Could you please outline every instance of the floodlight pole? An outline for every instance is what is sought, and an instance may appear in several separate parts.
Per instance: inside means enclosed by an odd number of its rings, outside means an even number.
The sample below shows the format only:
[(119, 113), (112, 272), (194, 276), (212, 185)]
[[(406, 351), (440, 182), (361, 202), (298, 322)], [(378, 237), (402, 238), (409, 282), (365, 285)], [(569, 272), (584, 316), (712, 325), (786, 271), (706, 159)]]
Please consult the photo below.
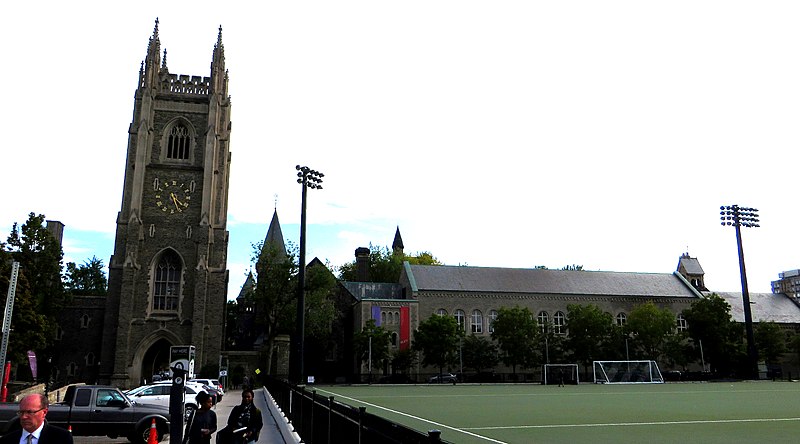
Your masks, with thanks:
[(736, 234), (742, 292), (743, 305), (747, 342), (748, 363), (752, 379), (759, 379), (758, 366), (758, 354), (754, 338), (751, 305), (748, 288), (747, 281), (741, 234), (741, 226), (759, 228), (758, 210), (754, 208), (740, 207), (738, 205), (720, 206), (720, 213), (721, 225), (726, 226), (734, 226)]
[(299, 268), (298, 272), (296, 334), (294, 360), (295, 362), (293, 379), (295, 383), (303, 383), (304, 375), (304, 335), (305, 313), (305, 269), (306, 265), (305, 261), (306, 245), (305, 235), (306, 227), (306, 211), (307, 189), (322, 189), (321, 185), (324, 174), (304, 166), (297, 165), (297, 182), (302, 185), (301, 218), (299, 256)]

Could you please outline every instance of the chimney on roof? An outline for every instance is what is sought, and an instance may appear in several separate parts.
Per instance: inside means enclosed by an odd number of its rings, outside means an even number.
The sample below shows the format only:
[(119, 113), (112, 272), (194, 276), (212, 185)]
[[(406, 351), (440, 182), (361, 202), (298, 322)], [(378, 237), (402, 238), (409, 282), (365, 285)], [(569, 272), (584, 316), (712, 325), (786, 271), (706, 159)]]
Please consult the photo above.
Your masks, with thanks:
[(357, 281), (362, 282), (369, 282), (370, 248), (360, 247), (355, 250), (356, 264), (356, 275)]
[(62, 246), (63, 234), (64, 229), (65, 225), (59, 221), (55, 221), (47, 220), (46, 223), (46, 228), (51, 234), (57, 242), (60, 247)]

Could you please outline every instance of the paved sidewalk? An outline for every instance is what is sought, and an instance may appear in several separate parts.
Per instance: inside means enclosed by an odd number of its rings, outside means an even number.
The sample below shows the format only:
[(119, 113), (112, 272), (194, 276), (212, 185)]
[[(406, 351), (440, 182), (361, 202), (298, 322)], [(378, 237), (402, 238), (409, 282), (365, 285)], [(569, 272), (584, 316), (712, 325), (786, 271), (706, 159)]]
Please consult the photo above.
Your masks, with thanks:
[[(288, 425), (282, 414), (275, 405), (266, 389), (262, 388), (254, 390), (255, 394), (254, 403), (262, 412), (263, 425), (257, 444), (291, 444), (300, 442), (299, 437), (293, 433), (291, 425)], [(241, 403), (241, 396), (242, 390), (227, 390), (222, 401), (217, 404), (214, 409), (217, 416), (218, 429), (222, 429), (227, 423), (228, 418), (233, 407)], [(216, 437), (212, 436), (212, 443), (216, 443)]]

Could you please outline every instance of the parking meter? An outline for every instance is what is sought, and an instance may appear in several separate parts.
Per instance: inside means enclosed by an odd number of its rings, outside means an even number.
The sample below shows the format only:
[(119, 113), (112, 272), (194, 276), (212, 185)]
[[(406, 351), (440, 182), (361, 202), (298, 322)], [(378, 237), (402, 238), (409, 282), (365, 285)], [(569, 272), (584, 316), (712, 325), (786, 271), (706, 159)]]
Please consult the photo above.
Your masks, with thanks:
[(183, 430), (185, 385), (185, 379), (187, 372), (183, 367), (182, 363), (178, 363), (173, 367), (171, 367), (173, 377), (170, 389), (169, 409), (170, 417), (170, 442), (177, 443), (181, 443), (183, 438), (182, 434)]

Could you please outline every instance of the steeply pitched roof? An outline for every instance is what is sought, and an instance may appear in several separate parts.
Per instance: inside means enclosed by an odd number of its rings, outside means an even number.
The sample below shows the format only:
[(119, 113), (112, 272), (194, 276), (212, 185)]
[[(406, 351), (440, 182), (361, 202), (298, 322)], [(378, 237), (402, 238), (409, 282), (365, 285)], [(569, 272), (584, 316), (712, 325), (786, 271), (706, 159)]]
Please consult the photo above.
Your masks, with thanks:
[(266, 235), (263, 248), (265, 248), (269, 245), (273, 246), (280, 252), (286, 253), (285, 243), (280, 224), (278, 219), (277, 210), (275, 210)]
[[(751, 305), (751, 311), (753, 322), (768, 321), (779, 323), (800, 323), (800, 308), (786, 294), (760, 293), (749, 293)], [(742, 292), (714, 292), (727, 301), (731, 308), (731, 315), (733, 320), (744, 323), (744, 313), (742, 296)]]
[(250, 271), (242, 288), (238, 296), (237, 295), (237, 300), (243, 299), (255, 286), (255, 280), (252, 271)]
[(683, 255), (680, 259), (678, 267), (679, 271), (682, 267), (687, 274), (694, 275), (704, 275), (704, 272), (697, 258), (692, 258), (687, 255)]
[(522, 293), (576, 295), (644, 296), (696, 298), (701, 295), (676, 274), (561, 270), (448, 266), (410, 265), (404, 269), (412, 274), (409, 280), (415, 283), (416, 289), (420, 291), (493, 292), (506, 293)]

